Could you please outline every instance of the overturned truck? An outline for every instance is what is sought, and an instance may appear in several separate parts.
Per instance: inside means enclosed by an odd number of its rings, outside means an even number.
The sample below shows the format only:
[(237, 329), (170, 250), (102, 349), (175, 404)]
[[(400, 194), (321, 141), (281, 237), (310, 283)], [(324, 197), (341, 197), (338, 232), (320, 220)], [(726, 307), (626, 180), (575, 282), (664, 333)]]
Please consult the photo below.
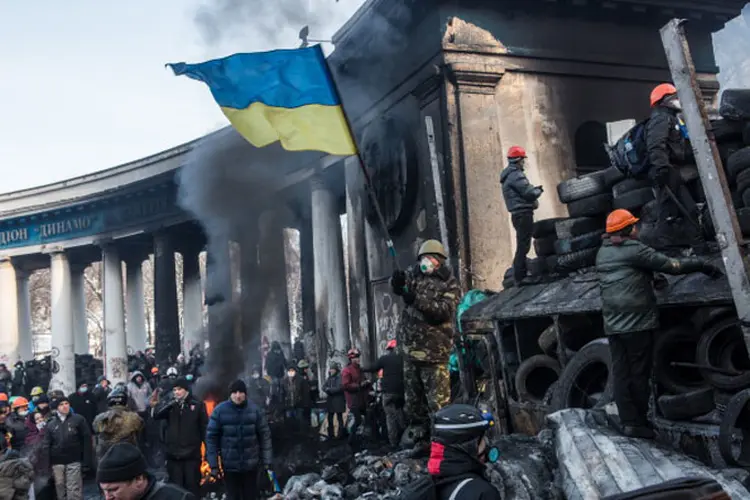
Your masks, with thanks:
[[(750, 236), (750, 89), (725, 91), (719, 111), (721, 116), (710, 120), (701, 99), (687, 49), (679, 55), (682, 26), (675, 20), (661, 31), (684, 112), (697, 164), (680, 170), (694, 197), (706, 206), (699, 224), (713, 243), (715, 261), (724, 263), (728, 276), (714, 281), (700, 274), (673, 277), (657, 276), (655, 282), (662, 329), (655, 334), (653, 385), (642, 389), (650, 393), (650, 419), (662, 441), (703, 462), (718, 467), (750, 467), (750, 367), (748, 327), (747, 240)], [(559, 199), (568, 206), (569, 218), (537, 221), (534, 228), (536, 258), (529, 261), (529, 269), (537, 283), (519, 287), (506, 280), (504, 290), (473, 306), (461, 316), (462, 330), (483, 343), (485, 378), (474, 384), (470, 363), (464, 361), (461, 374), (467, 393), (484, 396), (504, 420), (505, 431), (536, 434), (544, 427), (546, 415), (564, 408), (600, 408), (612, 401), (611, 355), (603, 329), (599, 286), (593, 266), (604, 229), (604, 218), (611, 209), (626, 208), (642, 217), (644, 239), (662, 234), (649, 181), (628, 178), (613, 166), (594, 173), (565, 181), (558, 186)]]

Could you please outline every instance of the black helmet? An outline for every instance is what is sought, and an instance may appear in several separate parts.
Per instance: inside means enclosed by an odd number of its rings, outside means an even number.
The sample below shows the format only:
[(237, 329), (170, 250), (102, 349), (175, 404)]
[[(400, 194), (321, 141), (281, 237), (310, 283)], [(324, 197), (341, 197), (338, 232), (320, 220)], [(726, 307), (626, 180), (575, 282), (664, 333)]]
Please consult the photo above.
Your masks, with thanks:
[(492, 416), (489, 412), (484, 412), (473, 406), (464, 404), (452, 404), (441, 409), (435, 413), (432, 436), (433, 440), (446, 445), (459, 444), (479, 440), (494, 423)]
[(119, 387), (117, 387), (111, 391), (107, 398), (107, 403), (109, 407), (116, 406), (127, 406), (128, 400), (128, 396), (127, 391)]

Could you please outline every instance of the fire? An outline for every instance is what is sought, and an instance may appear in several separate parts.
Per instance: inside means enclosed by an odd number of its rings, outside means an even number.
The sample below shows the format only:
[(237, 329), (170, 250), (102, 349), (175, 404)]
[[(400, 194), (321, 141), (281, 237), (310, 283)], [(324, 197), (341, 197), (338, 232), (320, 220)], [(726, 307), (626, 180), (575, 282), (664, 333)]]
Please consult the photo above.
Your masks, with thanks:
[[(202, 460), (200, 469), (202, 478), (200, 484), (203, 485), (207, 483), (212, 483), (217, 480), (210, 475), (211, 469), (206, 459), (206, 450), (205, 441), (201, 445), (201, 450)], [(210, 417), (216, 405), (216, 403), (213, 399), (209, 397), (204, 402), (206, 409), (206, 414)]]

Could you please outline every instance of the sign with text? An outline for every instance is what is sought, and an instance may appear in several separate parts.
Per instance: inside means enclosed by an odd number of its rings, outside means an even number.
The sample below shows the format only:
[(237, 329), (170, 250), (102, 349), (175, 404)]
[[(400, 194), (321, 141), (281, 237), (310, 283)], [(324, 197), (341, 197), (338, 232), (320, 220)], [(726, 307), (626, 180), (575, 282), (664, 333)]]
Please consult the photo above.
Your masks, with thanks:
[(120, 196), (22, 217), (0, 221), (0, 249), (39, 245), (115, 231), (167, 217), (178, 215), (183, 212), (176, 203), (176, 186), (169, 184), (126, 196)]

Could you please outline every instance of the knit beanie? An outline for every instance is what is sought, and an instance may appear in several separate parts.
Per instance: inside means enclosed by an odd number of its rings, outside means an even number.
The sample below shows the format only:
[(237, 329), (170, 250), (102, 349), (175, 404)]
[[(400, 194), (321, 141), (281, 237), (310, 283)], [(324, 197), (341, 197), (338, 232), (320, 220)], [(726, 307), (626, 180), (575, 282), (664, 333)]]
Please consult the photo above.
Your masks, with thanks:
[(173, 384), (173, 387), (178, 387), (183, 389), (188, 390), (190, 389), (190, 385), (185, 377), (178, 377)]
[(144, 457), (137, 447), (129, 443), (117, 443), (109, 449), (99, 462), (96, 479), (98, 483), (109, 483), (126, 482), (146, 473), (146, 465)]
[(229, 393), (232, 394), (236, 392), (241, 392), (247, 394), (247, 390), (246, 385), (244, 381), (240, 379), (236, 380), (230, 384), (229, 389)]

